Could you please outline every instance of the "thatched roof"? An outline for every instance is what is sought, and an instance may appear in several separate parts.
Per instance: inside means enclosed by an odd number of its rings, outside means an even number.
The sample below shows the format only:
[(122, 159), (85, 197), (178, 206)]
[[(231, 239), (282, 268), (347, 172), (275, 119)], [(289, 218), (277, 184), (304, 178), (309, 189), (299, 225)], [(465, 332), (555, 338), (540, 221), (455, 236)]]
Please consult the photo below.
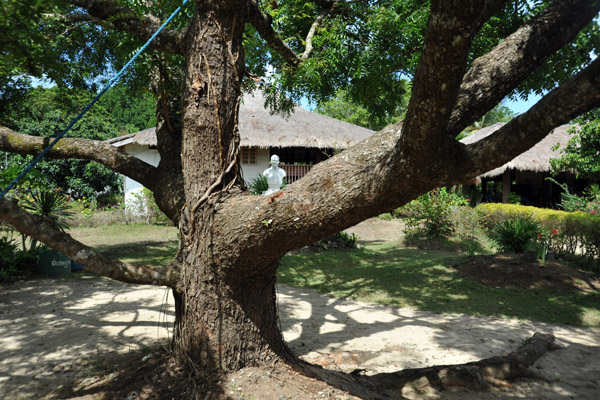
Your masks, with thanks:
[[(239, 128), (241, 139), (241, 146), (268, 148), (275, 147), (342, 148), (346, 148), (363, 140), (372, 135), (374, 131), (364, 128), (323, 115), (307, 111), (299, 106), (296, 106), (288, 118), (280, 115), (271, 115), (268, 108), (264, 108), (265, 100), (260, 91), (256, 91), (252, 94), (246, 94), (240, 107), (239, 120)], [(120, 146), (131, 143), (136, 143), (141, 145), (156, 146), (155, 128), (150, 129), (112, 139), (108, 142)]]
[[(561, 157), (560, 151), (567, 143), (572, 136), (567, 132), (571, 125), (561, 125), (553, 130), (543, 139), (530, 149), (502, 166), (479, 176), (482, 178), (490, 178), (501, 175), (508, 169), (512, 170), (542, 172), (547, 172), (551, 170), (550, 159), (555, 159)], [(497, 123), (491, 126), (483, 128), (460, 140), (463, 144), (470, 144), (478, 141), (490, 135), (497, 130), (504, 126), (504, 123)], [(556, 150), (551, 149), (558, 143), (560, 143), (560, 148)]]

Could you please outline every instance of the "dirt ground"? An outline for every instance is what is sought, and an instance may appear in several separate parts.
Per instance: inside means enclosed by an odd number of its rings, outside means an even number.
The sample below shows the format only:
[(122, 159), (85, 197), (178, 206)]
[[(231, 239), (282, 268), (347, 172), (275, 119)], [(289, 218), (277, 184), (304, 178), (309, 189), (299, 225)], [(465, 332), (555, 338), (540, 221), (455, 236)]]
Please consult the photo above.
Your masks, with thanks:
[[(111, 399), (186, 398), (179, 388), (198, 384), (185, 380), (168, 361), (167, 348), (173, 316), (173, 300), (167, 290), (155, 287), (122, 284), (109, 280), (80, 276), (66, 279), (39, 279), (0, 286), (0, 399)], [(546, 354), (529, 369), (529, 376), (515, 382), (505, 390), (481, 393), (460, 390), (438, 393), (429, 389), (407, 387), (404, 396), (411, 398), (484, 399), (600, 399), (600, 330), (509, 319), (488, 318), (457, 314), (443, 315), (404, 308), (393, 308), (328, 297), (315, 292), (280, 285), (278, 298), (282, 330), (291, 349), (306, 360), (333, 369), (349, 372), (357, 368), (373, 373), (444, 364), (456, 364), (508, 353), (537, 331), (555, 334), (560, 349)], [(236, 400), (329, 399), (349, 400), (355, 397), (278, 366), (271, 370), (247, 369), (232, 374), (220, 382), (205, 383), (214, 391), (209, 398), (228, 398)], [(384, 221), (374, 219), (353, 228), (362, 240), (371, 242), (401, 239), (401, 226), (395, 221)], [(597, 290), (596, 281), (576, 276), (563, 278), (570, 271), (556, 262), (556, 273), (524, 274), (517, 283), (548, 281), (559, 285), (572, 283), (577, 287), (566, 290)], [(500, 263), (518, 268), (520, 261), (510, 257), (490, 256), (479, 263), (458, 268), (460, 273), (482, 281), (497, 278)]]

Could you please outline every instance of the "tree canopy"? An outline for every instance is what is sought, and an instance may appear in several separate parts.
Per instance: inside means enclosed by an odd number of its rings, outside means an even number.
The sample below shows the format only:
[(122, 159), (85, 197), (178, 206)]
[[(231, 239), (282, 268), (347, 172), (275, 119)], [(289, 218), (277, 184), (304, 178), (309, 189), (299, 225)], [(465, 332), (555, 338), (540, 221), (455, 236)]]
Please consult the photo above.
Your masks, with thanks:
[(550, 160), (553, 170), (558, 172), (567, 170), (571, 170), (575, 171), (578, 177), (589, 179), (595, 182), (600, 182), (600, 112), (597, 110), (586, 114), (576, 120), (579, 124), (572, 127), (570, 132), (573, 136), (564, 148), (561, 148), (561, 158)]
[[(550, 347), (551, 335), (535, 335), (535, 350), (463, 366), (404, 371), (369, 376), (338, 373), (305, 363), (293, 355), (284, 343), (278, 323), (276, 292), (278, 261), (285, 253), (403, 204), (436, 187), (458, 184), (506, 163), (544, 138), (552, 129), (600, 106), (600, 60), (592, 60), (591, 50), (599, 47), (598, 0), (512, 1), (501, 0), (361, 1), (196, 0), (151, 44), (152, 50), (125, 81), (149, 88), (157, 95), (157, 147), (161, 162), (154, 167), (97, 139), (63, 138), (47, 156), (54, 159), (72, 158), (95, 161), (152, 189), (157, 204), (179, 228), (180, 241), (177, 255), (167, 265), (141, 266), (115, 260), (72, 238), (43, 217), (29, 214), (9, 199), (0, 199), (0, 218), (15, 228), (60, 251), (97, 273), (122, 281), (169, 286), (177, 304), (172, 348), (175, 361), (195, 377), (281, 362), (306, 375), (316, 377), (360, 396), (376, 399), (400, 398), (402, 387), (421, 377), (450, 377), (436, 380), (441, 387), (458, 383), (484, 389), (488, 381), (516, 377)], [(133, 48), (148, 38), (179, 1), (77, 0), (4, 0), (9, 7), (1, 20), (24, 25), (2, 40), (2, 67), (14, 81), (24, 73), (47, 77), (63, 86), (94, 87), (108, 69), (119, 66)], [(275, 109), (289, 109), (290, 101), (303, 96), (324, 102), (342, 90), (376, 119), (395, 114), (406, 95), (405, 78), (413, 81), (404, 120), (383, 128), (364, 141), (317, 165), (304, 177), (271, 196), (251, 196), (240, 174), (238, 114), (242, 91), (258, 83), (270, 95), (267, 102)], [(496, 106), (505, 96), (524, 96), (532, 92), (546, 93), (538, 103), (487, 137), (469, 145), (458, 142), (455, 136)], [(0, 150), (26, 155), (39, 153), (46, 140), (0, 126)]]

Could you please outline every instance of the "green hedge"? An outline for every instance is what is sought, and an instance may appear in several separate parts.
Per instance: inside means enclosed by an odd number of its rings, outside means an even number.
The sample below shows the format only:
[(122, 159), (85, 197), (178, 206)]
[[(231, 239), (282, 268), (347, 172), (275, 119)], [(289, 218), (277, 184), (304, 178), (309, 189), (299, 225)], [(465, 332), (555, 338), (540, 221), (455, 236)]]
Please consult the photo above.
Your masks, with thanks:
[(552, 237), (550, 247), (559, 257), (581, 255), (589, 261), (589, 266), (597, 266), (600, 258), (600, 215), (581, 212), (568, 212), (557, 210), (510, 204), (492, 203), (487, 203), (477, 206), (481, 224), (487, 229), (491, 229), (500, 222), (517, 215), (524, 216), (530, 216), (539, 221), (550, 232), (556, 229), (557, 234)]

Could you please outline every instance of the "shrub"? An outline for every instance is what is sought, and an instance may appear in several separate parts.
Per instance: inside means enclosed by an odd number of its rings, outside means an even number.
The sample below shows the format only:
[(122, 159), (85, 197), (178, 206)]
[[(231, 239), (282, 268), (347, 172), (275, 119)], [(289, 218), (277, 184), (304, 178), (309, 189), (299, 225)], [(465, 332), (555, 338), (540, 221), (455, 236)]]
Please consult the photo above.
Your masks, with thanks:
[(567, 184), (562, 184), (549, 177), (546, 179), (558, 185), (563, 191), (561, 194), (561, 202), (557, 205), (566, 211), (570, 212), (577, 211), (582, 211), (597, 215), (600, 211), (600, 186), (596, 184), (591, 185), (583, 192), (584, 196), (579, 196), (570, 193)]
[[(259, 175), (251, 180), (249, 187), (251, 193), (259, 195), (268, 190), (268, 185), (267, 178), (261, 174), (259, 174)], [(280, 189), (285, 189), (286, 185), (285, 181), (281, 183)]]
[[(73, 214), (68, 203), (70, 198), (60, 193), (59, 189), (54, 190), (44, 189), (34, 189), (25, 192), (19, 197), (19, 201), (22, 208), (30, 213), (42, 216), (51, 220), (59, 230), (64, 231), (68, 229), (69, 225), (69, 220)], [(30, 250), (34, 250), (37, 245), (37, 240), (30, 237)], [(23, 235), (23, 243), (25, 243), (25, 238)]]
[(129, 219), (127, 222), (132, 223), (143, 222), (152, 225), (172, 225), (172, 223), (166, 215), (161, 211), (156, 202), (152, 191), (144, 187), (140, 192), (134, 194), (135, 199), (131, 204), (127, 206), (126, 213)]
[(331, 235), (323, 239), (322, 239), (307, 247), (319, 250), (339, 249), (354, 248), (358, 248), (358, 236), (353, 233), (349, 234), (343, 231)]
[(249, 188), (252, 193), (255, 194), (259, 195), (268, 190), (268, 185), (267, 178), (261, 174), (259, 174), (259, 175), (251, 180)]
[(583, 212), (569, 212), (558, 210), (536, 208), (536, 207), (494, 203), (486, 203), (478, 206), (477, 210), (480, 216), (480, 221), (488, 231), (493, 230), (496, 225), (513, 216), (525, 217), (530, 216), (541, 224), (547, 234), (555, 232), (549, 244), (549, 249), (560, 257), (573, 258), (578, 256), (589, 269), (598, 268), (600, 257), (600, 215)]
[(432, 237), (449, 236), (454, 230), (451, 211), (453, 207), (466, 206), (468, 202), (463, 197), (455, 193), (447, 191), (446, 188), (439, 188), (423, 195), (395, 211), (398, 214), (406, 216), (406, 231), (408, 234), (423, 233), (427, 236)]
[(53, 221), (57, 228), (64, 232), (68, 227), (68, 220), (73, 214), (69, 208), (67, 197), (61, 194), (59, 190), (39, 190), (35, 189), (28, 193), (22, 200), (21, 205), (23, 209), (33, 214), (48, 217)]
[(106, 209), (111, 209), (120, 206), (124, 201), (124, 196), (121, 194), (116, 194), (108, 192), (109, 193), (102, 193), (97, 196), (96, 201), (99, 208)]
[(377, 216), (377, 218), (381, 220), (390, 221), (394, 219), (393, 215), (390, 213), (383, 213)]
[(20, 250), (14, 241), (5, 237), (0, 237), (0, 282), (12, 281), (23, 275), (25, 273), (30, 273), (34, 271), (37, 263), (37, 250)]
[(474, 256), (476, 252), (481, 250), (482, 246), (478, 238), (483, 235), (482, 228), (479, 222), (479, 216), (475, 209), (474, 209), (469, 206), (452, 207), (452, 219), (456, 236), (460, 238), (463, 246), (468, 252), (470, 256)]
[(490, 233), (490, 237), (496, 246), (503, 252), (509, 252), (522, 253), (532, 248), (534, 241), (541, 233), (542, 229), (541, 224), (530, 216), (526, 217), (518, 215), (502, 221), (496, 225)]

